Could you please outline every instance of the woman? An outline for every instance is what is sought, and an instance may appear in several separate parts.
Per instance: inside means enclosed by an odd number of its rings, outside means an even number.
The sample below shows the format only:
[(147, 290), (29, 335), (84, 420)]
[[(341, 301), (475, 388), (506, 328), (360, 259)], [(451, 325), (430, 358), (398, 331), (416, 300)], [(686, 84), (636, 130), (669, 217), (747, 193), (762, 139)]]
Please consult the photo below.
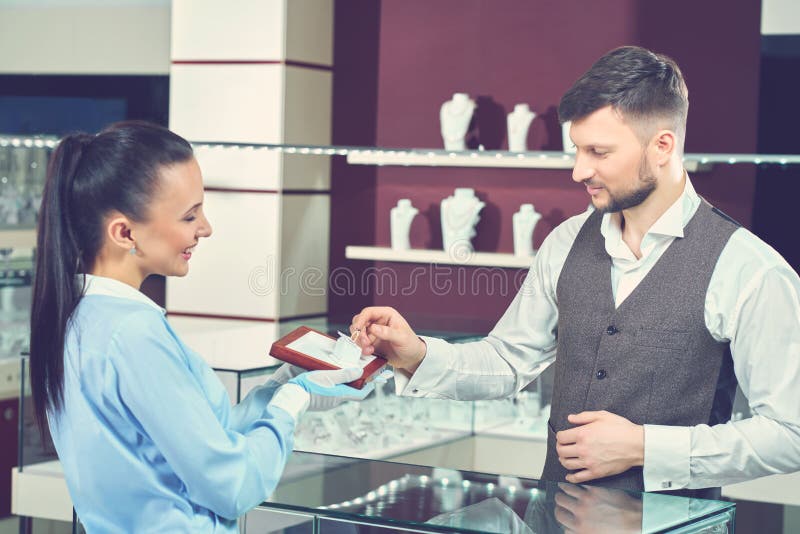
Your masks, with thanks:
[(138, 122), (117, 123), (97, 135), (79, 134), (65, 136), (51, 157), (39, 221), (38, 249), (31, 323), (31, 382), (36, 412), (42, 432), (48, 423), (77, 514), (88, 532), (236, 532), (236, 518), (266, 499), (275, 487), (292, 447), (292, 433), (298, 417), (309, 405), (310, 393), (330, 398), (364, 398), (371, 388), (358, 391), (341, 384), (360, 376), (358, 368), (297, 374), (286, 368), (231, 409), (225, 388), (199, 356), (182, 343), (165, 318), (164, 311), (137, 289), (148, 275), (186, 276), (192, 252), (200, 239), (211, 235), (212, 229), (203, 212), (202, 175), (188, 142), (165, 128)]

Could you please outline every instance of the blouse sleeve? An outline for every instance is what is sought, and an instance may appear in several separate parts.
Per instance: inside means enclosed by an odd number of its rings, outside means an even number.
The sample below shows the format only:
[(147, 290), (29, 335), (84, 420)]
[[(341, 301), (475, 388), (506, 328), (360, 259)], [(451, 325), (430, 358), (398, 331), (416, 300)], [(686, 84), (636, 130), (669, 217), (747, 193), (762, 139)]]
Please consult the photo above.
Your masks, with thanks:
[[(112, 335), (110, 354), (119, 387), (118, 395), (128, 410), (133, 423), (152, 440), (176, 474), (184, 482), (189, 499), (223, 517), (233, 519), (267, 499), (278, 483), (286, 461), (292, 449), (292, 434), (296, 420), (284, 410), (265, 402), (258, 415), (252, 414), (234, 429), (222, 425), (200, 383), (191, 371), (181, 345), (168, 329), (162, 316), (150, 310), (134, 313), (126, 319), (125, 326)], [(265, 390), (264, 395), (272, 395)]]

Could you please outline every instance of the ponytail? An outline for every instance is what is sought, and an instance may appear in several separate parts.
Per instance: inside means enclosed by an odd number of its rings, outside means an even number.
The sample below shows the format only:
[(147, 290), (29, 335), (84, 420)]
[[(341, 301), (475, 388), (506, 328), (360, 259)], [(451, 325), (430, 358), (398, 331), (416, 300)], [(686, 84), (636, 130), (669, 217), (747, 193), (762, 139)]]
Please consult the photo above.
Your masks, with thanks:
[(160, 126), (136, 121), (115, 123), (97, 135), (73, 134), (63, 138), (50, 158), (39, 216), (33, 298), (31, 313), (30, 376), (36, 418), (42, 435), (46, 435), (48, 413), (58, 413), (64, 406), (64, 371), (65, 339), (70, 327), (70, 320), (84, 292), (79, 274), (90, 272), (105, 240), (104, 220), (107, 214), (115, 210), (136, 221), (147, 220), (149, 205), (158, 187), (162, 168), (190, 160), (193, 156), (191, 145), (181, 137)]
[(46, 428), (46, 412), (48, 408), (58, 411), (63, 404), (64, 367), (64, 342), (68, 321), (80, 298), (82, 289), (77, 286), (76, 280), (81, 261), (81, 253), (71, 227), (69, 202), (72, 185), (85, 148), (90, 144), (93, 136), (82, 134), (76, 134), (64, 138), (53, 153), (49, 162), (38, 223), (36, 262), (31, 315), (30, 372), (35, 413), (40, 431), (44, 436)]

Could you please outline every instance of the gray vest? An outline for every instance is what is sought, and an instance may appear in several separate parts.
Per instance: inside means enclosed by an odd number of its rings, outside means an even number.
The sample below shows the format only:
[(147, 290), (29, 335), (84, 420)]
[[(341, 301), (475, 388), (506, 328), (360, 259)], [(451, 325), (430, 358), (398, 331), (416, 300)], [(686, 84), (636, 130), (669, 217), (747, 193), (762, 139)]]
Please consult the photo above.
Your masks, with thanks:
[[(710, 279), (721, 252), (739, 225), (703, 200), (696, 213), (685, 227), (683, 238), (676, 238), (634, 291), (616, 309), (611, 286), (611, 260), (600, 231), (602, 215), (596, 212), (589, 216), (579, 233), (568, 255), (557, 284), (558, 311), (557, 350), (551, 416), (548, 426), (547, 456), (542, 479), (564, 482), (567, 472), (559, 462), (555, 446), (555, 432), (571, 428), (566, 415), (589, 410), (605, 410), (622, 416), (637, 424), (688, 426), (724, 422), (730, 419), (736, 385), (728, 343), (718, 343), (707, 330), (704, 317), (705, 299)], [(642, 468), (633, 468), (624, 473), (590, 482), (597, 485), (643, 492)]]

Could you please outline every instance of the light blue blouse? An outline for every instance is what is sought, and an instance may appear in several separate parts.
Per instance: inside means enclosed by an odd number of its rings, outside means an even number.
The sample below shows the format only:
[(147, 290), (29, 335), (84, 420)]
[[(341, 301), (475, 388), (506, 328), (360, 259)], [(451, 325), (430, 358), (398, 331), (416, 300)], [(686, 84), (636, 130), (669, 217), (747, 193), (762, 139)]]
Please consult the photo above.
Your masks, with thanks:
[(236, 518), (266, 499), (275, 488), (291, 449), (295, 420), (289, 412), (268, 403), (280, 384), (270, 381), (254, 390), (239, 404), (231, 408), (226, 390), (209, 366), (179, 339), (166, 320), (163, 309), (135, 289), (112, 279), (87, 276), (87, 290), (75, 311), (66, 336), (64, 406), (58, 414), (49, 414), (50, 428), (77, 514), (88, 532), (237, 532)]

